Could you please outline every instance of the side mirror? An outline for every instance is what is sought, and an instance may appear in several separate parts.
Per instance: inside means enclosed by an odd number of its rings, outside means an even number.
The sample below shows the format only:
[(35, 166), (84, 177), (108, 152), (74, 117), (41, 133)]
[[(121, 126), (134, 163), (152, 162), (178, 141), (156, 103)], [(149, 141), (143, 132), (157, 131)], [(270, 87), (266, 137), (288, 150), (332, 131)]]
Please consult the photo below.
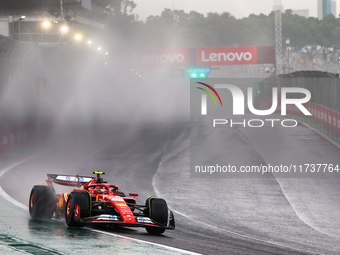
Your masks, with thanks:
[(137, 197), (138, 195), (138, 193), (129, 193), (129, 196)]

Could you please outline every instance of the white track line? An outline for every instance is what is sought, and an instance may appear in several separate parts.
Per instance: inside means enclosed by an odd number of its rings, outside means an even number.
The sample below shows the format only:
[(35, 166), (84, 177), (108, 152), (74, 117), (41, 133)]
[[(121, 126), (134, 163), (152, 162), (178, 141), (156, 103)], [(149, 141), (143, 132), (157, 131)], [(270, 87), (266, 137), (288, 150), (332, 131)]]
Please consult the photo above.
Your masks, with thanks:
[[(269, 241), (270, 240), (262, 240), (252, 236), (249, 236), (242, 234), (229, 230), (220, 228), (195, 219), (188, 216), (176, 210), (169, 207), (172, 211), (181, 216), (194, 222), (199, 225), (204, 225), (209, 228), (217, 230), (220, 232), (223, 232), (227, 233), (247, 239), (253, 240), (261, 243), (273, 246), (279, 248), (289, 249), (290, 250), (300, 252), (307, 254), (316, 255), (320, 255), (320, 253), (317, 253), (296, 248), (294, 248), (281, 244)], [(160, 197), (158, 189), (156, 187), (155, 182), (156, 184), (155, 178), (163, 163), (164, 158), (168, 145), (169, 136), (168, 134), (163, 150), (163, 154), (158, 166), (157, 170), (153, 177), (152, 181), (152, 185), (153, 187), (157, 197)]]
[(0, 196), (4, 198), (4, 199), (26, 211), (28, 211), (28, 206), (25, 205), (16, 200), (10, 196), (3, 190), (1, 186), (0, 187)]
[[(0, 184), (0, 196), (2, 197), (11, 203), (27, 211), (28, 209), (28, 207), (20, 202), (9, 196), (2, 188)], [(10, 165), (0, 171), (0, 178), (6, 173), (12, 169), (34, 158), (39, 156), (42, 153), (40, 153), (36, 155), (25, 159)]]
[[(116, 234), (89, 228), (86, 228), (87, 230), (107, 235), (113, 236), (127, 240), (148, 244), (162, 248), (179, 253), (184, 254), (195, 255), (199, 255), (199, 253), (196, 253), (189, 251), (173, 247), (151, 242), (124, 236)], [(2, 189), (1, 184), (0, 187), (0, 196), (2, 197), (9, 202), (22, 209), (26, 211), (28, 211), (28, 206), (27, 206), (16, 200), (9, 195)], [(43, 153), (40, 153), (36, 155), (25, 159), (10, 165), (0, 170), (0, 178), (6, 173), (18, 166), (21, 165), (30, 160), (37, 157)]]
[[(255, 241), (274, 247), (288, 249), (292, 251), (300, 252), (304, 254), (316, 255), (320, 255), (320, 253), (317, 253), (300, 249), (298, 248), (294, 248), (281, 244), (273, 242), (266, 240), (259, 239), (255, 237), (250, 236), (239, 233), (229, 230), (220, 228), (195, 219), (188, 216), (176, 210), (169, 207), (172, 211), (181, 216), (196, 223), (196, 225), (204, 225), (209, 228), (214, 229), (220, 232), (224, 232), (230, 234)], [(158, 192), (155, 188), (155, 190), (157, 197), (160, 197)]]
[(6, 173), (12, 169), (32, 159), (40, 155), (42, 153), (39, 153), (39, 154), (25, 159), (10, 165), (5, 168), (4, 167), (1, 171), (0, 169), (0, 178)]
[(99, 233), (116, 237), (119, 237), (128, 240), (133, 241), (137, 241), (143, 243), (148, 244), (159, 247), (163, 248), (177, 252), (193, 255), (199, 255), (201, 254), (197, 253), (181, 249), (173, 247), (160, 244), (147, 241), (142, 240), (129, 237), (123, 236), (116, 234), (99, 230), (92, 229), (90, 228), (86, 228), (86, 229)]

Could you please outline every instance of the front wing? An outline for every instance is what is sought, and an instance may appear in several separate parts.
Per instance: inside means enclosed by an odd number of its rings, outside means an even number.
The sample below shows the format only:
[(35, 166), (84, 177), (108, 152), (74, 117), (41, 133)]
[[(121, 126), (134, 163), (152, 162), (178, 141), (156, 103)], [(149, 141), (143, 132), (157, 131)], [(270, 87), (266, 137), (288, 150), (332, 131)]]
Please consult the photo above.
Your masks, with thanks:
[(103, 214), (101, 215), (93, 216), (80, 219), (80, 222), (87, 224), (96, 223), (103, 223), (117, 225), (131, 227), (156, 227), (168, 229), (175, 229), (173, 228), (175, 227), (170, 224), (166, 225), (160, 224), (154, 221), (148, 217), (142, 216), (134, 216), (136, 222), (132, 223), (123, 220), (121, 217), (116, 215)]

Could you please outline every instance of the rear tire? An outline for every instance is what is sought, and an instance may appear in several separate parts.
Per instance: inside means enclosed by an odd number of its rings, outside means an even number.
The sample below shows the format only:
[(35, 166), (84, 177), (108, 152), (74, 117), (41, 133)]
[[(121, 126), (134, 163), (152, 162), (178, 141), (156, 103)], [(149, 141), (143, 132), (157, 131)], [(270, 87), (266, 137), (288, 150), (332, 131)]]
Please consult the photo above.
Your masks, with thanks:
[(32, 188), (30, 195), (29, 204), (29, 212), (30, 216), (34, 219), (49, 219), (52, 217), (54, 212), (56, 212), (57, 204), (56, 196), (55, 192), (52, 187), (47, 186), (37, 185)]
[(84, 192), (71, 192), (68, 198), (65, 210), (65, 218), (66, 224), (70, 227), (83, 227), (85, 224), (81, 222), (80, 223), (80, 219), (91, 216), (90, 215), (90, 199), (88, 194)]
[(146, 227), (146, 231), (150, 234), (155, 235), (159, 235), (165, 232), (168, 220), (168, 209), (166, 201), (164, 199), (151, 197), (146, 200), (146, 204), (147, 208), (146, 212), (148, 217), (153, 220), (159, 224), (164, 225), (164, 228), (160, 227)]

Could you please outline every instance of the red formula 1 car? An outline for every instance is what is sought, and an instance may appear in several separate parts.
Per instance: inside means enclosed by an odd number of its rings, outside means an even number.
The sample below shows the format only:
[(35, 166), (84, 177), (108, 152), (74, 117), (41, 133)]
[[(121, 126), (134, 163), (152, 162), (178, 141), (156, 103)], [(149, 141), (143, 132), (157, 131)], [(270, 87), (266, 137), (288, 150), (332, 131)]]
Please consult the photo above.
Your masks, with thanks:
[[(161, 234), (167, 229), (175, 229), (175, 222), (173, 213), (168, 209), (166, 201), (160, 198), (150, 197), (147, 199), (145, 205), (136, 205), (136, 199), (137, 193), (131, 193), (127, 196), (115, 185), (104, 182), (100, 175), (105, 174), (102, 172), (91, 172), (97, 177), (77, 176), (71, 176), (56, 174), (48, 174), (47, 185), (37, 185), (32, 188), (29, 201), (29, 212), (31, 217), (35, 219), (58, 218), (64, 216), (66, 223), (69, 227), (82, 227), (88, 224), (95, 223), (102, 223), (133, 227), (143, 227), (151, 234)], [(71, 193), (63, 193), (56, 195), (52, 183), (75, 187)]]

